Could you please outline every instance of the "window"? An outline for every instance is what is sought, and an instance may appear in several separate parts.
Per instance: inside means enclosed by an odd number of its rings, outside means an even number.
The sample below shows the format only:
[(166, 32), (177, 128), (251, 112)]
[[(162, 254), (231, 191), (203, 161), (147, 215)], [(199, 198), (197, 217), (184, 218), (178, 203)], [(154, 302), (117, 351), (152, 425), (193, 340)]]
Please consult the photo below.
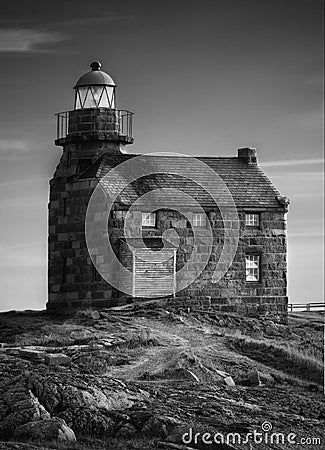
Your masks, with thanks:
[(147, 227), (155, 227), (156, 225), (156, 213), (142, 213), (142, 226)]
[(260, 225), (260, 215), (257, 213), (248, 213), (246, 214), (245, 215), (245, 222), (246, 226), (257, 227), (261, 226)]
[(206, 215), (203, 213), (193, 213), (193, 226), (196, 227), (205, 227), (206, 225)]
[(112, 211), (112, 219), (122, 219), (124, 220), (128, 212), (129, 211), (121, 210), (116, 210)]
[(260, 280), (260, 255), (256, 254), (246, 254), (246, 281), (251, 282), (259, 282)]
[(82, 173), (84, 171), (92, 164), (92, 159), (90, 158), (81, 158), (83, 159), (78, 159), (78, 163), (77, 170), (78, 173)]

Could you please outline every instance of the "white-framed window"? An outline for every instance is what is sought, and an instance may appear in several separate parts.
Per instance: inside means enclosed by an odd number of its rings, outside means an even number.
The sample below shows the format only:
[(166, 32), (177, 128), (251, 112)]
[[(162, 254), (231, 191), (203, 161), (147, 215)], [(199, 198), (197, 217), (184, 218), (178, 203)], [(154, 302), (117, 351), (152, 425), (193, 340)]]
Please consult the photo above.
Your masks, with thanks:
[(260, 280), (260, 255), (258, 254), (246, 254), (245, 260), (246, 266), (246, 281), (251, 282), (259, 282)]
[(154, 212), (148, 213), (144, 213), (143, 211), (142, 216), (142, 226), (147, 227), (155, 227), (156, 225), (156, 213)]
[(113, 210), (112, 213), (112, 219), (125, 219), (126, 215), (127, 215), (128, 211), (124, 210)]
[(193, 227), (205, 227), (206, 225), (206, 214), (204, 213), (193, 213), (193, 217), (192, 224), (193, 222)]
[(246, 226), (259, 227), (260, 225), (260, 217), (259, 213), (246, 213), (245, 216), (245, 222)]

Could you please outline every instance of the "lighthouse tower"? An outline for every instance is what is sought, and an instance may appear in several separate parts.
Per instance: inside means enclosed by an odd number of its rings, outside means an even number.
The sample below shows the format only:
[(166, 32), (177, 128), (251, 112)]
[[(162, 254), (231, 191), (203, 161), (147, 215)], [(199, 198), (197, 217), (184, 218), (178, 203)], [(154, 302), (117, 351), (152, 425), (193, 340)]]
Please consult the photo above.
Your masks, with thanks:
[(114, 303), (112, 290), (97, 272), (90, 259), (85, 240), (85, 217), (88, 203), (93, 190), (98, 181), (80, 176), (105, 154), (119, 155), (124, 146), (133, 143), (132, 132), (132, 112), (116, 109), (116, 84), (110, 75), (101, 70), (101, 63), (96, 61), (90, 64), (91, 70), (80, 77), (74, 87), (74, 110), (57, 113), (57, 137), (54, 143), (63, 149), (60, 161), (50, 182), (48, 257), (48, 309), (60, 309), (72, 306), (100, 305), (105, 306)]

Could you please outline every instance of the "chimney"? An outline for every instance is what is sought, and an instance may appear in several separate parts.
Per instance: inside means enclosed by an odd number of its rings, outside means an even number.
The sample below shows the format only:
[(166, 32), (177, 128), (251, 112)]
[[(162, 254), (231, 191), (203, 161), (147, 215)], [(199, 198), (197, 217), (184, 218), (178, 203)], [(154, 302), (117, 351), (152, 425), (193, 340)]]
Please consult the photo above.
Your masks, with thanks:
[(243, 148), (239, 148), (238, 151), (238, 158), (242, 159), (244, 161), (249, 165), (256, 165), (257, 163), (257, 152), (255, 148), (245, 147)]

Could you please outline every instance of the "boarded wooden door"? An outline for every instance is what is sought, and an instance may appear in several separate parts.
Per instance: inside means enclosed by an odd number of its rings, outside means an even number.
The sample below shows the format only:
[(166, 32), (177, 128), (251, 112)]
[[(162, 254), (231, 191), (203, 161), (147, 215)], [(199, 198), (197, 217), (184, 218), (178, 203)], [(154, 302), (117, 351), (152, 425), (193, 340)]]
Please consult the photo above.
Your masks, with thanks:
[(158, 297), (162, 296), (175, 295), (176, 285), (176, 275), (175, 271), (176, 265), (176, 253), (175, 249), (163, 249), (154, 253), (151, 249), (138, 249), (134, 252), (133, 269), (134, 278), (133, 295), (136, 297)]

